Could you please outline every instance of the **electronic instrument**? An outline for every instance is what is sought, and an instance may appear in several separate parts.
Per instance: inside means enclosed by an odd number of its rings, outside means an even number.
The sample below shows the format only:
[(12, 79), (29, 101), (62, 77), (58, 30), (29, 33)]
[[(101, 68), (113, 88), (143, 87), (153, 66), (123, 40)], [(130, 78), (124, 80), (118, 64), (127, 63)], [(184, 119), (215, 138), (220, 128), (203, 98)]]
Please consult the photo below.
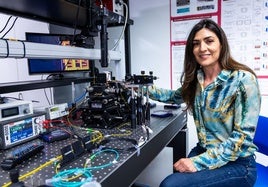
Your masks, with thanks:
[(68, 105), (67, 103), (60, 103), (62, 104), (57, 104), (45, 107), (34, 108), (34, 111), (39, 112), (45, 112), (46, 114), (46, 119), (55, 119), (65, 116), (69, 114)]
[(11, 119), (24, 116), (26, 115), (33, 114), (33, 106), (31, 101), (27, 101), (17, 100), (15, 101), (11, 101), (6, 103), (0, 104), (0, 121), (8, 120)]
[(14, 119), (4, 121), (0, 121), (0, 149), (6, 149), (25, 142), (33, 139), (39, 136), (39, 134), (44, 132), (45, 130), (42, 123), (45, 119), (45, 114), (43, 113), (36, 113), (32, 114), (21, 117)]

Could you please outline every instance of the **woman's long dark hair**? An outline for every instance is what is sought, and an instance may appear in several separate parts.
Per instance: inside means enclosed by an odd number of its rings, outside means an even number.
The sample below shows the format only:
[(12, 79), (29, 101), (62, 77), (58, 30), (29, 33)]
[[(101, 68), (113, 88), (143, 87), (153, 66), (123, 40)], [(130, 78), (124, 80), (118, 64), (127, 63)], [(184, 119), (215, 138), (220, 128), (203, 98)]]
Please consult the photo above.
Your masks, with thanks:
[(219, 40), (221, 45), (221, 49), (219, 57), (219, 62), (222, 69), (231, 70), (245, 70), (250, 72), (256, 76), (254, 72), (247, 66), (236, 61), (231, 57), (229, 46), (226, 35), (220, 26), (211, 19), (203, 19), (194, 26), (191, 31), (187, 39), (185, 52), (184, 65), (184, 71), (181, 77), (181, 81), (182, 87), (181, 91), (182, 97), (184, 101), (187, 105), (187, 109), (192, 111), (194, 104), (197, 82), (197, 72), (200, 66), (197, 62), (193, 53), (193, 41), (196, 34), (199, 31), (203, 28), (206, 28), (215, 33)]

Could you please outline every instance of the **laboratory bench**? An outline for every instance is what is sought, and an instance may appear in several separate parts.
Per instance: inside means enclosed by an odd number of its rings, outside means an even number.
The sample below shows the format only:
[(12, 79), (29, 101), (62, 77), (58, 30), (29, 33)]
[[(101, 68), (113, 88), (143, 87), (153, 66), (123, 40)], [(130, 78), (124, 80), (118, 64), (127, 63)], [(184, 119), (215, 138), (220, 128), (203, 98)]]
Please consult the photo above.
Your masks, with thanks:
[[(167, 117), (151, 117), (148, 125), (153, 132), (148, 135), (140, 125), (137, 125), (135, 129), (131, 129), (132, 132), (130, 136), (116, 138), (102, 146), (107, 148), (100, 154), (95, 156), (88, 165), (90, 169), (90, 173), (85, 173), (84, 176), (80, 176), (79, 180), (84, 177), (85, 178), (89, 176), (93, 179), (100, 183), (102, 187), (121, 186), (127, 187), (132, 185), (138, 176), (161, 151), (163, 149), (167, 146), (173, 147), (173, 157), (174, 161), (182, 157), (186, 157), (186, 140), (187, 118), (187, 113), (181, 109), (172, 109), (172, 115)], [(44, 146), (43, 150), (35, 155), (24, 161), (16, 166), (19, 172), (20, 176), (28, 174), (31, 172), (35, 171), (35, 173), (23, 181), (26, 186), (40, 186), (45, 184), (46, 180), (51, 179), (57, 174), (56, 167), (56, 160), (53, 164), (53, 159), (57, 158), (61, 153), (61, 149), (77, 141), (77, 138), (72, 137), (67, 139), (50, 143), (42, 142)], [(79, 168), (84, 168), (86, 160), (88, 160), (94, 152), (84, 152), (76, 158), (57, 169), (59, 173), (66, 170), (71, 170), (73, 169), (79, 171)], [(21, 145), (5, 150), (0, 150), (0, 163), (12, 152), (25, 144), (33, 142), (39, 142), (41, 139), (35, 139)], [(0, 168), (0, 180), (1, 186), (10, 182), (9, 171), (6, 171)], [(104, 136), (108, 137), (109, 135), (119, 133), (117, 128), (111, 129), (98, 129)], [(146, 141), (137, 148), (134, 143), (127, 140), (136, 140), (137, 142), (142, 138)], [(151, 110), (151, 113), (164, 110), (163, 106), (161, 105)], [(37, 172), (34, 170), (42, 165), (45, 166), (39, 171)], [(113, 150), (118, 150), (118, 152), (113, 152)], [(93, 151), (97, 151), (96, 147)]]

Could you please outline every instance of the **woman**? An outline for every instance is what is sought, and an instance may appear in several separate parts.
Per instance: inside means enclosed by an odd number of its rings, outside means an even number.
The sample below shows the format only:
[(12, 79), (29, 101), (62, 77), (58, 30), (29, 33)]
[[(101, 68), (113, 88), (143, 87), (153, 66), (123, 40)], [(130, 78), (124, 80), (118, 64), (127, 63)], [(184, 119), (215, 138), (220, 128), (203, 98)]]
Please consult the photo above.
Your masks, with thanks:
[(187, 106), (187, 108), (193, 115), (198, 137), (198, 144), (190, 153), (188, 158), (183, 158), (174, 163), (174, 167), (177, 172), (170, 175), (163, 180), (159, 187), (166, 187), (215, 186), (220, 187), (235, 186), (253, 186), (256, 179), (256, 168), (255, 164), (254, 153), (257, 149), (253, 142), (254, 135), (260, 110), (261, 98), (256, 76), (250, 68), (237, 62), (231, 57), (229, 47), (225, 33), (215, 22), (209, 19), (204, 19), (195, 25), (189, 34), (186, 45), (184, 65), (184, 72), (181, 79), (182, 87), (175, 91), (160, 89), (153, 87), (150, 90), (150, 98), (165, 102), (179, 102), (182, 97)]

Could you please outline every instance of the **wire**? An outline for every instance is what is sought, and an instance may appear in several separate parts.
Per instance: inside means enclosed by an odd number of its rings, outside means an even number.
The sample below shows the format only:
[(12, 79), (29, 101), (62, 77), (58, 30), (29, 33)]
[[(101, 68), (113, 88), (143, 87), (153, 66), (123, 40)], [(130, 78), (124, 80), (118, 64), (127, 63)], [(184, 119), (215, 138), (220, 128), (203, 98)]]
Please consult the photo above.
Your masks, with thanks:
[(11, 26), (1, 38), (2, 39), (7, 35), (14, 26), (18, 18), (19, 17), (16, 17)]
[(92, 133), (92, 137), (91, 142), (99, 144), (104, 138), (103, 134), (99, 131), (97, 130), (93, 130)]
[[(19, 101), (24, 101), (24, 99), (22, 98), (20, 98), (22, 94), (20, 92), (19, 97), (19, 98), (8, 96), (0, 97), (6, 102), (10, 101), (7, 99), (13, 99)], [(32, 100), (31, 101), (31, 102), (35, 102), (37, 103), (40, 101)]]
[(79, 15), (81, 3), (81, 0), (79, 0), (78, 7), (76, 13), (76, 15), (74, 27), (73, 38), (72, 36), (71, 47), (73, 45), (74, 41), (77, 28), (77, 23)]
[(1, 31), (0, 32), (1, 33), (4, 31), (7, 26), (9, 22), (12, 17), (13, 16), (10, 16), (7, 21), (5, 25)]
[(126, 3), (123, 3), (123, 5), (124, 5), (126, 10), (125, 17), (125, 22), (122, 30), (118, 40), (117, 41), (111, 50), (115, 50), (115, 49), (119, 44), (119, 43), (123, 37), (123, 35), (125, 31), (127, 23), (128, 17), (128, 7)]
[(83, 104), (90, 99), (88, 98), (84, 98), (84, 100), (83, 100), (79, 103), (78, 103), (70, 109), (69, 113), (67, 117), (67, 120), (70, 125), (72, 125), (72, 122), (70, 120), (71, 117), (74, 112), (76, 112), (77, 108)]
[[(138, 150), (139, 153), (139, 148), (138, 141), (134, 139), (130, 138), (122, 138), (118, 137), (120, 138), (107, 138), (102, 141), (101, 144), (104, 148), (109, 149), (114, 149), (118, 151), (123, 152), (129, 151)], [(123, 141), (128, 142), (132, 144), (132, 146), (129, 146), (125, 148), (117, 148), (104, 146), (107, 144), (111, 142), (115, 142), (113, 141)]]
[[(111, 51), (115, 50), (117, 46), (118, 46), (120, 41), (122, 40), (123, 36), (124, 33), (126, 28), (128, 17), (128, 8), (127, 4), (123, 3), (124, 7), (125, 5), (126, 11), (125, 22), (122, 30), (118, 40), (116, 42), (111, 50)], [(110, 62), (110, 53), (108, 50), (108, 56), (107, 54), (108, 58), (108, 62)]]
[[(52, 105), (53, 103), (53, 99), (52, 88), (49, 88), (50, 98), (49, 100), (46, 90), (47, 89), (43, 89), (44, 91), (45, 96), (47, 101), (49, 105)], [(47, 80), (51, 80), (50, 77), (52, 77), (52, 79), (55, 75), (56, 74), (51, 74), (47, 76), (46, 79)], [(40, 79), (43, 80), (43, 79), (44, 78)], [(42, 76), (43, 78), (43, 75)]]
[[(49, 105), (51, 105), (51, 104), (46, 92), (46, 88), (43, 89), (45, 97)], [(44, 75), (41, 75), (41, 80), (45, 80), (43, 79)], [(48, 80), (47, 77), (46, 80)], [(48, 77), (49, 77), (49, 76), (48, 75)]]
[[(85, 91), (82, 95), (77, 98), (74, 99), (75, 104), (76, 103), (83, 99), (86, 95), (87, 93), (87, 91)], [(72, 104), (73, 103), (69, 103), (68, 106), (71, 106)]]
[(110, 134), (107, 136), (119, 137), (126, 136), (130, 136), (132, 134), (132, 130), (128, 130), (123, 128), (125, 126), (130, 124), (131, 123), (127, 122), (125, 123), (124, 123), (117, 127), (116, 129), (121, 132), (125, 132), (124, 133)]
[[(53, 186), (59, 187), (63, 186), (62, 187), (68, 186), (69, 187), (78, 187), (84, 184), (85, 183), (92, 181), (92, 175), (90, 171), (84, 168), (74, 168), (76, 169), (71, 169), (62, 171), (56, 174), (53, 178), (53, 183), (52, 181)], [(86, 178), (86, 180), (74, 181), (70, 181), (77, 178), (82, 176), (85, 176)], [(72, 177), (68, 177), (72, 175), (74, 176)]]
[[(25, 42), (21, 40), (17, 40), (20, 41), (22, 43), (23, 47), (23, 52), (24, 52), (22, 56), (22, 57), (19, 58), (25, 58), (26, 54), (26, 49)], [(19, 69), (19, 68), (18, 67), (18, 69)]]
[(51, 103), (49, 99), (45, 88), (43, 89), (44, 91), (44, 93), (47, 101), (50, 106), (51, 104)]
[(9, 52), (10, 48), (9, 50), (9, 44), (7, 39), (2, 39), (5, 41), (6, 45), (7, 53), (5, 57), (3, 58), (8, 58), (9, 56)]
[[(19, 179), (21, 181), (22, 181), (38, 172), (44, 168), (52, 164), (57, 161), (61, 160), (62, 158), (61, 154), (60, 156), (55, 157), (51, 159), (45, 163), (41, 165), (33, 170), (25, 174), (20, 176)], [(8, 183), (3, 185), (2, 187), (7, 187), (11, 185), (12, 183), (13, 182), (8, 182)]]
[(102, 132), (101, 131), (89, 128), (80, 127), (78, 126), (72, 125), (73, 128), (75, 128), (85, 131), (87, 131), (87, 134), (91, 134), (92, 135), (91, 138), (90, 142), (92, 143), (99, 144), (102, 140), (103, 142), (104, 137)]
[[(70, 186), (71, 187), (76, 187), (80, 186), (85, 183), (90, 182), (92, 181), (92, 177), (91, 170), (101, 169), (107, 167), (111, 166), (111, 165), (116, 163), (119, 159), (119, 154), (116, 150), (112, 149), (102, 149), (91, 155), (89, 159), (87, 159), (84, 165), (84, 168), (78, 168), (66, 170), (59, 172), (58, 173), (57, 169), (59, 165), (56, 166), (56, 172), (57, 174), (52, 178), (52, 182), (53, 186), (60, 187)], [(111, 153), (115, 155), (113, 161), (107, 163), (102, 165), (94, 166), (88, 166), (95, 158), (104, 153)], [(83, 177), (81, 176), (85, 176), (86, 179), (83, 178), (79, 181), (72, 181), (74, 180)]]
[[(111, 166), (113, 164), (117, 163), (119, 159), (119, 152), (114, 149), (110, 149), (110, 148), (108, 149), (102, 149), (99, 151), (98, 151), (91, 156), (89, 157), (91, 158), (87, 159), (86, 163), (84, 165), (85, 168), (89, 170), (101, 169), (107, 167)], [(91, 164), (92, 161), (97, 157), (102, 154), (109, 152), (107, 153), (113, 153), (115, 156), (114, 160), (105, 164), (96, 166), (88, 166), (86, 165)]]

